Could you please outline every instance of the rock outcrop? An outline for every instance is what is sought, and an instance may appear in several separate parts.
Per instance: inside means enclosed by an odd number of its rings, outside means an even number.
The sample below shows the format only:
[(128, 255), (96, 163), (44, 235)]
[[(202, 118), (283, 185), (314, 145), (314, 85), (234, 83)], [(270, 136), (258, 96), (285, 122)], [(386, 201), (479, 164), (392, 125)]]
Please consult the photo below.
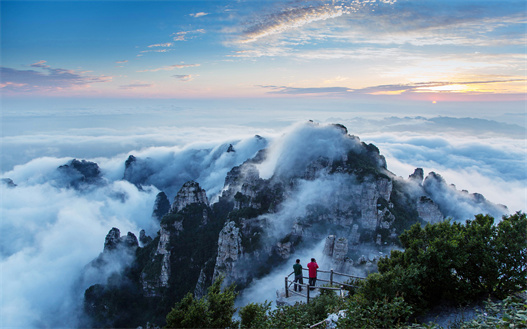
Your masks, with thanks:
[(152, 238), (146, 235), (146, 233), (144, 229), (143, 228), (140, 232), (140, 235), (139, 240), (143, 246), (145, 246), (152, 242)]
[(344, 273), (351, 273), (353, 264), (353, 260), (348, 257), (349, 253), (348, 244), (348, 239), (342, 237), (338, 238), (334, 235), (329, 235), (326, 239), (324, 248), (323, 253), (324, 258), (323, 261), (325, 265), (337, 272)]
[(502, 205), (496, 205), (486, 200), (482, 195), (477, 193), (471, 194), (462, 191), (458, 191), (455, 186), (447, 184), (442, 176), (434, 172), (430, 172), (424, 180), (423, 185), (423, 190), (425, 195), (434, 201), (437, 205), (444, 217), (451, 217), (457, 219), (468, 219), (472, 217), (475, 210), (481, 213), (489, 214), (497, 218), (507, 212), (507, 208)]
[(177, 212), (181, 210), (187, 206), (191, 204), (203, 204), (207, 205), (209, 204), (207, 196), (206, 191), (201, 188), (198, 183), (193, 181), (188, 181), (190, 182), (186, 182), (177, 194), (173, 203), (171, 207), (171, 212)]
[(99, 185), (104, 183), (98, 164), (90, 161), (73, 159), (66, 164), (58, 167), (59, 177), (54, 181), (60, 186), (72, 187), (78, 189), (82, 189), (87, 188), (91, 185)]
[(120, 238), (120, 229), (113, 227), (105, 237), (104, 250), (106, 252), (117, 249), (121, 241)]
[(384, 212), (379, 211), (378, 206), (378, 201), (381, 197), (384, 200), (390, 200), (390, 197), (392, 189), (392, 183), (390, 179), (379, 178), (375, 181), (361, 183), (361, 192), (358, 207), (361, 212), (361, 217), (360, 222), (363, 228), (369, 230), (374, 230), (379, 226), (384, 215)]
[(422, 184), (424, 177), (424, 172), (422, 168), (417, 168), (413, 171), (415, 172), (408, 176), (410, 180), (415, 182), (419, 184), (420, 185)]
[(152, 263), (144, 269), (141, 275), (141, 279), (144, 295), (150, 297), (155, 297), (160, 295), (158, 293), (161, 288), (169, 286), (168, 282), (170, 278), (171, 270), (170, 258), (171, 256), (170, 245), (169, 247), (171, 233), (166, 227), (162, 226), (159, 232), (159, 238), (157, 246), (153, 256)]
[(12, 179), (8, 178), (2, 178), (1, 180), (0, 178), (0, 182), (10, 188), (13, 188), (17, 186), (13, 181)]
[[(136, 251), (139, 246), (136, 236), (130, 232), (125, 236), (120, 236), (120, 229), (113, 227), (108, 233), (105, 238), (103, 250), (96, 258), (86, 265), (79, 281), (81, 285), (92, 284), (107, 284), (111, 279), (119, 276), (119, 272), (131, 265), (134, 260)], [(120, 280), (110, 282), (114, 285), (120, 282)]]
[[(210, 210), (205, 190), (201, 189), (197, 182), (189, 181), (183, 185), (177, 195), (170, 211), (162, 219), (158, 236), (153, 242), (156, 248), (152, 250), (152, 261), (145, 264), (141, 274), (141, 281), (144, 295), (148, 297), (159, 297), (164, 288), (171, 288), (170, 282), (175, 269), (182, 265), (190, 266), (188, 257), (192, 263), (194, 250), (192, 246), (195, 241), (203, 241), (203, 232), (207, 230), (210, 219)], [(204, 266), (201, 270), (205, 276), (202, 283), (210, 281), (211, 273), (204, 271), (205, 265), (200, 263), (198, 266)], [(165, 201), (166, 195), (159, 193), (156, 199), (156, 206)], [(191, 234), (199, 234), (200, 236), (192, 237)], [(200, 291), (198, 282), (195, 288)], [(214, 253), (210, 249), (207, 253)], [(183, 274), (182, 278), (188, 279)], [(217, 239), (217, 235), (213, 237)]]
[(417, 201), (417, 211), (421, 219), (428, 223), (433, 224), (443, 221), (444, 217), (438, 207), (433, 201), (433, 200), (425, 196), (421, 196)]
[(207, 281), (206, 275), (204, 270), (202, 269), (199, 276), (198, 281), (194, 290), (194, 298), (198, 298), (197, 299), (201, 298), (206, 295), (207, 291), (206, 281)]
[(171, 206), (169, 200), (167, 196), (164, 192), (159, 192), (156, 197), (154, 204), (154, 207), (152, 216), (158, 220), (161, 221), (162, 217), (167, 214), (170, 210)]
[(243, 255), (243, 249), (241, 243), (240, 229), (236, 225), (234, 221), (231, 221), (225, 224), (219, 235), (218, 244), (218, 253), (216, 259), (216, 264), (213, 278), (214, 279), (220, 275), (222, 275), (228, 278), (226, 284), (236, 281), (238, 279), (243, 278), (243, 271), (236, 271), (235, 269), (237, 262)]
[(105, 239), (104, 247), (103, 252), (111, 252), (122, 248), (131, 250), (135, 250), (139, 246), (138, 241), (136, 237), (133, 233), (129, 232), (126, 236), (121, 237), (119, 229), (114, 227), (110, 230)]
[(123, 177), (123, 179), (139, 187), (147, 182), (148, 179), (154, 172), (153, 168), (151, 168), (146, 160), (137, 158), (133, 155), (130, 155), (125, 162), (125, 167)]

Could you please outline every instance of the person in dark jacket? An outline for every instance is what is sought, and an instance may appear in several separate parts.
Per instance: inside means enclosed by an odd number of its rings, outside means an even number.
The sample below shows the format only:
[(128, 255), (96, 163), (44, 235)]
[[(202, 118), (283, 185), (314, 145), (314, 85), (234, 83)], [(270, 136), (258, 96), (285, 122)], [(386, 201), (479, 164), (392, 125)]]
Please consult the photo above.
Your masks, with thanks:
[[(311, 258), (311, 262), (307, 264), (307, 265), (309, 272), (309, 283), (310, 287), (314, 287), (316, 285), (317, 275), (317, 270), (319, 267), (317, 263), (316, 262), (315, 258)], [(312, 291), (315, 288), (311, 288)]]
[[(299, 284), (303, 284), (303, 280), (302, 267), (300, 263), (300, 259), (296, 259), (296, 263), (293, 265), (294, 273), (295, 278), (294, 279), (295, 284), (294, 285), (294, 291), (297, 291), (297, 281)], [(302, 290), (302, 286), (298, 285), (298, 291), (301, 292)]]

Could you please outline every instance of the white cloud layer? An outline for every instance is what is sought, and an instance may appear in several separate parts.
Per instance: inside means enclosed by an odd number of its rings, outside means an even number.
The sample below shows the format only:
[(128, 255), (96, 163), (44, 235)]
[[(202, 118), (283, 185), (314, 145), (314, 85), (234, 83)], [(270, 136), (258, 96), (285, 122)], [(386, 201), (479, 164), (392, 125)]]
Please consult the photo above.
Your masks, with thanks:
[[(484, 119), (444, 117), (383, 117), (376, 114), (369, 119), (356, 117), (347, 112), (311, 112), (297, 111), (291, 106), (288, 112), (267, 112), (245, 117), (242, 125), (243, 112), (189, 110), (170, 107), (159, 109), (149, 107), (144, 113), (135, 108), (108, 107), (102, 110), (77, 108), (59, 116), (51, 110), (33, 108), (25, 112), (6, 110), (4, 119), (9, 122), (2, 138), (2, 161), (13, 164), (2, 170), (1, 178), (11, 178), (17, 186), (13, 189), (1, 184), (1, 230), (0, 251), (2, 271), (2, 301), (0, 318), (2, 327), (60, 327), (74, 324), (84, 286), (75, 288), (82, 268), (102, 251), (105, 236), (112, 227), (118, 227), (123, 235), (130, 231), (137, 235), (142, 228), (152, 235), (157, 228), (150, 218), (157, 188), (148, 188), (150, 184), (170, 189), (171, 201), (179, 184), (187, 179), (195, 179), (205, 188), (212, 199), (220, 191), (228, 169), (240, 163), (264, 146), (253, 134), (259, 133), (273, 143), (268, 161), (260, 167), (265, 177), (280, 169), (285, 173), (301, 161), (307, 161), (320, 151), (329, 157), (348, 144), (327, 146), (322, 140), (334, 138), (338, 130), (321, 130), (315, 125), (301, 125), (283, 129), (284, 122), (294, 121), (303, 116), (321, 117), (325, 121), (344, 124), (350, 133), (359, 136), (365, 143), (374, 143), (387, 158), (388, 169), (405, 178), (417, 167), (439, 173), (459, 190), (481, 193), (490, 201), (507, 205), (510, 211), (527, 210), (527, 146), (525, 142), (525, 127)], [(107, 184), (79, 191), (65, 188), (56, 168), (75, 158), (97, 161)], [(150, 176), (142, 191), (123, 180), (124, 163), (130, 153), (143, 160), (157, 173)], [(278, 218), (287, 217), (286, 210), (302, 210), (297, 201), (315, 195), (307, 193), (290, 200)], [(332, 195), (321, 182), (304, 184), (306, 191), (316, 190), (330, 200)], [(39, 122), (38, 130), (27, 131), (24, 126), (32, 122)], [(92, 123), (92, 128), (76, 127), (78, 120)], [(229, 144), (233, 145), (236, 153), (224, 153)], [(72, 314), (70, 318), (51, 316), (56, 314)], [(102, 278), (93, 278), (83, 284), (89, 285)], [(295, 152), (298, 143), (306, 146)], [(171, 125), (175, 116), (180, 124)]]
[(91, 84), (108, 82), (112, 80), (112, 76), (97, 76), (87, 75), (86, 72), (81, 72), (68, 69), (54, 68), (46, 64), (46, 61), (42, 60), (29, 65), (40, 70), (21, 70), (5, 67), (0, 67), (0, 71), (2, 76), (2, 81), (0, 84), (0, 89), (4, 92), (39, 92), (60, 91), (64, 89), (77, 89), (88, 88)]
[[(17, 188), (9, 188), (3, 183), (1, 187), (2, 239), (0, 243), (0, 250), (2, 274), (2, 304), (0, 308), (1, 328), (71, 327), (75, 325), (83, 290), (95, 282), (84, 282), (88, 285), (76, 290), (76, 283), (84, 267), (101, 252), (105, 236), (111, 227), (118, 227), (125, 232), (132, 231), (138, 236), (139, 230), (144, 228), (152, 234), (157, 229), (150, 218), (156, 193), (156, 189), (150, 189), (140, 192), (131, 184), (124, 182), (114, 182), (105, 187), (82, 193), (69, 189), (57, 188), (43, 181), (43, 173), (51, 170), (52, 162), (59, 163), (57, 159), (37, 160), (26, 167), (22, 167), (13, 175), (19, 180)], [(42, 168), (44, 172), (40, 172), (34, 168)]]
[(152, 170), (153, 174), (140, 189), (127, 181), (122, 180), (126, 157), (120, 156), (108, 159), (98, 159), (103, 180), (100, 184), (85, 186), (79, 190), (68, 188), (68, 177), (56, 169), (69, 162), (70, 158), (37, 158), (4, 174), (16, 182), (16, 187), (10, 187), (6, 184), (0, 184), (2, 221), (0, 228), (3, 235), (0, 241), (0, 259), (2, 271), (2, 303), (0, 307), (1, 327), (74, 327), (81, 310), (83, 291), (93, 284), (105, 282), (105, 278), (84, 272), (84, 267), (102, 251), (105, 236), (112, 227), (118, 227), (123, 235), (130, 231), (138, 237), (140, 229), (145, 229), (148, 235), (155, 236), (159, 224), (152, 219), (154, 200), (159, 191), (154, 185), (163, 187), (172, 200), (183, 183), (189, 180), (197, 180), (208, 192), (210, 198), (221, 191), (227, 172), (233, 167), (240, 164), (267, 144), (262, 138), (252, 137), (244, 140), (232, 141), (235, 152), (227, 152), (228, 144), (194, 146), (187, 148), (150, 148), (134, 152), (138, 159), (144, 160), (146, 170)]

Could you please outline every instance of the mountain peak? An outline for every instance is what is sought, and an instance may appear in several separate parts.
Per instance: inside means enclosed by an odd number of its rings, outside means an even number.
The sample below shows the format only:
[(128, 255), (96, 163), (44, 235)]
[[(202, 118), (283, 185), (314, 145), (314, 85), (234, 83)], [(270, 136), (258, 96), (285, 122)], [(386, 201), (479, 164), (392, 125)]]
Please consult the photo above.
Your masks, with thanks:
[(177, 212), (181, 210), (187, 206), (191, 204), (203, 204), (208, 205), (209, 203), (205, 190), (201, 188), (197, 182), (193, 181), (187, 181), (182, 187), (177, 194), (171, 208), (171, 212)]

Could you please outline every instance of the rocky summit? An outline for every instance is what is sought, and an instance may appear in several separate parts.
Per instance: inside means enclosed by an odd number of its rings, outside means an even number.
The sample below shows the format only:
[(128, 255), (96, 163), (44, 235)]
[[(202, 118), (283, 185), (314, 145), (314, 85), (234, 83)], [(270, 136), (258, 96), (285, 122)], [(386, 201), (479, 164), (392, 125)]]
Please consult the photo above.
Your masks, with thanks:
[[(133, 259), (117, 274), (120, 282), (127, 282), (117, 288), (110, 283), (86, 290), (85, 310), (92, 326), (125, 326), (136, 327), (147, 322), (161, 324), (173, 305), (189, 292), (201, 296), (217, 276), (225, 276), (224, 284), (234, 283), (240, 291), (257, 279), (268, 275), (272, 268), (291, 263), (294, 255), (304, 251), (320, 252), (323, 256), (318, 263), (323, 267), (358, 275), (375, 270), (377, 257), (399, 247), (398, 235), (415, 223), (436, 223), (446, 219), (465, 220), (471, 216), (466, 209), (499, 217), (508, 210), (503, 206), (493, 204), (480, 195), (457, 190), (435, 172), (426, 174), (420, 167), (407, 178), (398, 177), (389, 171), (386, 161), (376, 146), (362, 142), (342, 125), (320, 125), (309, 122), (278, 139), (226, 174), (223, 189), (213, 199), (200, 185), (198, 180), (185, 182), (170, 202), (164, 191), (159, 194), (153, 207), (153, 217), (160, 221), (160, 229), (155, 237), (147, 237), (143, 231), (140, 236), (141, 246), (122, 240), (117, 229), (110, 231), (104, 246), (105, 253), (118, 245), (126, 245), (125, 250), (134, 250)], [(125, 178), (137, 184), (147, 182), (155, 172), (142, 170), (140, 179), (131, 174), (143, 165), (132, 155), (125, 164)], [(121, 299), (132, 300), (141, 311), (137, 312)], [(226, 152), (236, 153), (231, 144)]]

